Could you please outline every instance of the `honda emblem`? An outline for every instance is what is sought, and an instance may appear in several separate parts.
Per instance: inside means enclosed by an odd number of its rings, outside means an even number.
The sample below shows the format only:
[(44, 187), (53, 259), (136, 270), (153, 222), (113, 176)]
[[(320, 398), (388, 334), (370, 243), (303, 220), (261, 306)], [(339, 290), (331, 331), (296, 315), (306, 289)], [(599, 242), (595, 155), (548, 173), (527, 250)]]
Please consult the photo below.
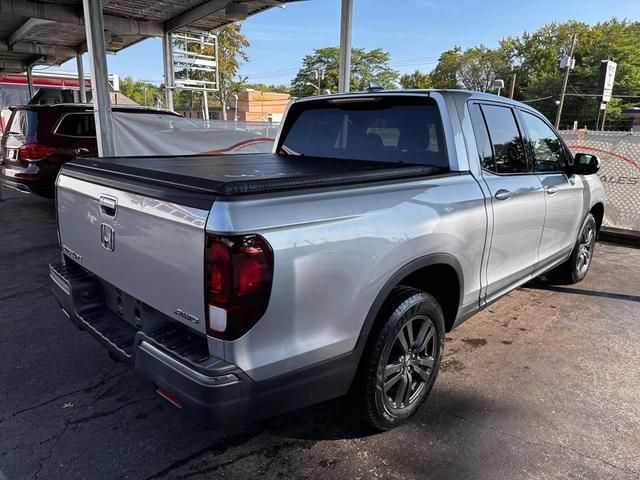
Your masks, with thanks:
[(114, 245), (115, 239), (115, 234), (113, 229), (109, 224), (101, 223), (101, 243), (104, 248), (110, 251), (114, 251), (115, 243)]

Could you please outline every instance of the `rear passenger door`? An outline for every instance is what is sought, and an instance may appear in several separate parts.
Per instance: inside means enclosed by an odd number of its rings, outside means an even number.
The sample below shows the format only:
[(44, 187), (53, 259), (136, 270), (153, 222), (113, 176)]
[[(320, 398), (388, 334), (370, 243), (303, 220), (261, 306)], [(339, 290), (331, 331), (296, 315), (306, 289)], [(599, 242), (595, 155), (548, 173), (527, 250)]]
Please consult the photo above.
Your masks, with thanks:
[(529, 111), (519, 110), (525, 128), (529, 150), (533, 161), (533, 169), (543, 186), (545, 194), (546, 214), (545, 222), (539, 249), (540, 267), (544, 267), (565, 256), (575, 243), (582, 216), (583, 204), (583, 186), (581, 178), (575, 175), (568, 177), (565, 173), (570, 154), (557, 134), (543, 118)]
[(471, 107), (474, 131), (476, 136), (482, 170), (482, 176), (491, 194), (490, 205), (493, 226), (485, 278), (486, 284), (485, 298), (488, 302), (529, 278), (538, 261), (538, 249), (545, 218), (544, 192), (540, 180), (531, 170), (526, 153), (524, 140), (515, 110), (508, 105), (493, 103), (473, 103)]

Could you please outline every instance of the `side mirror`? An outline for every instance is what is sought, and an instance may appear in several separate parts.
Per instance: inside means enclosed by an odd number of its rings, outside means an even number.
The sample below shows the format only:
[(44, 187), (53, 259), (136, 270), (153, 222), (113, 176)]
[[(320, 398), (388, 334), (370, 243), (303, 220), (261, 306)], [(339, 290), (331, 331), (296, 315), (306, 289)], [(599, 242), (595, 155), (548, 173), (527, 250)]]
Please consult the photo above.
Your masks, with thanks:
[(574, 158), (574, 165), (570, 166), (569, 170), (571, 174), (585, 175), (589, 175), (594, 174), (598, 172), (600, 168), (600, 162), (599, 158), (595, 155), (583, 153), (577, 153)]

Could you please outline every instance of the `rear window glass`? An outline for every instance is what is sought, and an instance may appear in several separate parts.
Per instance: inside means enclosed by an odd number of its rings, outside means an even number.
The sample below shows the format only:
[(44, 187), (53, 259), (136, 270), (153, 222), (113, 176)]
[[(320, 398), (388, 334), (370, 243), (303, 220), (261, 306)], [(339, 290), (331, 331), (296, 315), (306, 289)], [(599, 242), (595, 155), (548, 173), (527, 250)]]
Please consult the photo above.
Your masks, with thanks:
[(25, 110), (15, 110), (10, 117), (7, 129), (7, 133), (29, 137), (33, 137), (36, 133), (38, 124), (37, 120), (38, 118), (36, 112)]
[(393, 162), (434, 165), (440, 167), (448, 167), (442, 125), (438, 108), (433, 100), (403, 97), (383, 98), (373, 98), (369, 100), (343, 102), (337, 101), (323, 101), (308, 105), (302, 104), (292, 107), (287, 122), (292, 126), (284, 131), (279, 153), (286, 155), (300, 155), (326, 158)]
[(88, 114), (69, 114), (64, 117), (57, 128), (55, 132), (57, 135), (61, 135), (77, 137), (95, 137), (96, 135), (94, 113)]

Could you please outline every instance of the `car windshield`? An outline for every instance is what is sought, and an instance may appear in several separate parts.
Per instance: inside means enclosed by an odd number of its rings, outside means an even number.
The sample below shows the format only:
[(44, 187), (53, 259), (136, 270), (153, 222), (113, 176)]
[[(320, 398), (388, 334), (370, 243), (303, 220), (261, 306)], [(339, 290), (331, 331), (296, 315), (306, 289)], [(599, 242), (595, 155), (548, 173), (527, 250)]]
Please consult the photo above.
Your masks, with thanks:
[(278, 150), (281, 155), (306, 156), (351, 160), (363, 160), (431, 165), (441, 167), (448, 166), (440, 116), (437, 106), (433, 100), (428, 98), (398, 97), (355, 97), (314, 102), (310, 105), (303, 102), (291, 108), (287, 122), (291, 127), (283, 132), (283, 139)]

